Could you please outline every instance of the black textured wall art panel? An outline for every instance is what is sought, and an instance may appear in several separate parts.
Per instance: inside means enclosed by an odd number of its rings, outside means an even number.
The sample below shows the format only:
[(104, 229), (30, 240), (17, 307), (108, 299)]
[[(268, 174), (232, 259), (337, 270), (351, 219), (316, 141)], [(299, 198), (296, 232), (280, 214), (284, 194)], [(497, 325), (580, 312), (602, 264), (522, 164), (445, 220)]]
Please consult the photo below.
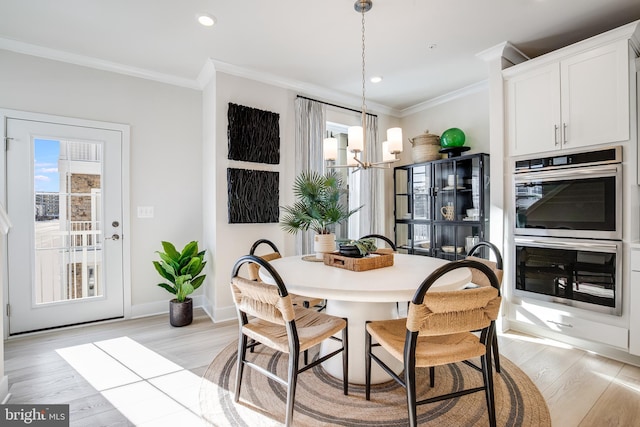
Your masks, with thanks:
[(279, 172), (227, 168), (228, 192), (228, 217), (229, 223), (277, 223), (279, 219)]
[(275, 164), (279, 163), (280, 138), (279, 133), (279, 114), (240, 105), (229, 103), (228, 114), (228, 159), (260, 163)]

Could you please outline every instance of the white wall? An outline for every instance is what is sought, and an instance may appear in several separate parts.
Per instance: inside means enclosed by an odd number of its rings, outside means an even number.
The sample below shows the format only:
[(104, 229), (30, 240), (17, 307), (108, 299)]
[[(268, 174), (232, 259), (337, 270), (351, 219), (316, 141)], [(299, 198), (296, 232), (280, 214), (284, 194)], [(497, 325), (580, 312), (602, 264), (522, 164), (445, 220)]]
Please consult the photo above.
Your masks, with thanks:
[[(86, 119), (127, 124), (131, 126), (130, 179), (130, 236), (131, 256), (132, 315), (139, 315), (168, 310), (169, 293), (156, 286), (158, 276), (152, 265), (152, 260), (157, 259), (155, 251), (161, 249), (160, 240), (170, 240), (181, 246), (191, 240), (200, 240), (202, 236), (202, 162), (202, 129), (201, 122), (202, 92), (56, 61), (0, 50), (0, 107), (4, 108)], [(154, 219), (137, 219), (136, 206), (153, 206), (156, 213)]]
[[(405, 139), (403, 152), (399, 164), (404, 165), (414, 163), (412, 155), (412, 146), (409, 139), (422, 134), (427, 130), (432, 134), (440, 135), (446, 130), (453, 127), (460, 128), (465, 133), (466, 139), (464, 145), (472, 148), (463, 154), (483, 153), (490, 153), (489, 122), (489, 92), (487, 87), (482, 85), (482, 89), (461, 95), (457, 93), (455, 97), (452, 96), (449, 100), (444, 99), (415, 113), (402, 118), (401, 123)], [(391, 214), (388, 218), (387, 223), (392, 224), (394, 220), (391, 206)], [(502, 183), (494, 180), (496, 186), (492, 187), (499, 191)], [(393, 188), (389, 187), (386, 192), (387, 196), (393, 194)], [(393, 206), (393, 199), (387, 201)]]
[[(276, 171), (280, 173), (280, 206), (293, 203), (291, 188), (294, 179), (295, 143), (294, 91), (220, 72), (215, 73), (202, 92), (89, 68), (0, 50), (0, 107), (63, 116), (127, 124), (131, 125), (130, 194), (131, 218), (131, 272), (133, 315), (143, 315), (167, 310), (169, 295), (157, 286), (158, 277), (151, 263), (162, 240), (170, 240), (180, 247), (190, 240), (201, 240), (201, 247), (208, 250), (207, 280), (203, 291), (199, 291), (203, 306), (216, 321), (234, 318), (236, 314), (229, 289), (229, 279), (232, 265), (239, 256), (247, 253), (252, 243), (259, 238), (267, 238), (273, 241), (285, 255), (294, 253), (295, 238), (281, 230), (278, 224), (228, 224), (226, 168), (231, 167)], [(275, 112), (280, 115), (281, 143), (281, 164), (271, 165), (227, 160), (227, 107), (230, 102)], [(393, 174), (391, 169), (385, 172), (387, 235), (393, 236)], [(400, 119), (378, 114), (381, 139), (387, 128), (400, 125)], [(154, 219), (136, 219), (136, 206), (154, 206)], [(405, 131), (405, 137), (413, 133)]]
[[(205, 182), (203, 191), (205, 200), (216, 200), (215, 211), (211, 217), (205, 217), (207, 241), (215, 242), (215, 272), (207, 290), (207, 297), (213, 305), (214, 320), (219, 321), (235, 317), (236, 313), (229, 286), (230, 275), (234, 263), (239, 257), (248, 253), (253, 242), (261, 237), (273, 241), (284, 255), (294, 254), (294, 238), (282, 231), (278, 223), (260, 224), (228, 224), (227, 168), (237, 168), (279, 172), (279, 206), (287, 205), (293, 202), (291, 187), (294, 179), (295, 143), (294, 124), (295, 120), (294, 105), (295, 94), (289, 90), (220, 72), (216, 72), (214, 90), (212, 81), (208, 84), (204, 94), (204, 102), (211, 113), (211, 97), (215, 97), (214, 123), (210, 123), (211, 117), (205, 117), (205, 127), (216, 135), (214, 139), (206, 138), (205, 154), (214, 157), (204, 159), (213, 169), (208, 171), (205, 175), (209, 181)], [(228, 120), (227, 115), (230, 102), (279, 114), (280, 136), (280, 164), (274, 165), (228, 160), (228, 143), (227, 136)], [(210, 218), (215, 218), (215, 224), (209, 224)]]
[(411, 143), (407, 140), (421, 134), (426, 130), (433, 134), (440, 135), (446, 130), (453, 127), (460, 128), (465, 134), (466, 140), (464, 145), (472, 149), (464, 154), (481, 153), (489, 153), (489, 97), (488, 88), (478, 91), (434, 106), (405, 117), (401, 121), (403, 131), (406, 136), (402, 164), (414, 163), (411, 156)]

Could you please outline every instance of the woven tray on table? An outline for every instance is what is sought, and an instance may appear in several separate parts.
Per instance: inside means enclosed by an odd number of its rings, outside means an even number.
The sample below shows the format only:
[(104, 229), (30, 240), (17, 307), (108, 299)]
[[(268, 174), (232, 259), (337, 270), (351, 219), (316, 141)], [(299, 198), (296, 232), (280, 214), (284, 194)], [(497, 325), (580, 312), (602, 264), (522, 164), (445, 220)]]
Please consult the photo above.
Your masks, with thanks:
[(392, 266), (394, 262), (394, 258), (393, 253), (374, 253), (366, 257), (360, 258), (347, 257), (339, 254), (339, 252), (324, 253), (324, 264), (353, 271), (365, 271), (385, 267)]

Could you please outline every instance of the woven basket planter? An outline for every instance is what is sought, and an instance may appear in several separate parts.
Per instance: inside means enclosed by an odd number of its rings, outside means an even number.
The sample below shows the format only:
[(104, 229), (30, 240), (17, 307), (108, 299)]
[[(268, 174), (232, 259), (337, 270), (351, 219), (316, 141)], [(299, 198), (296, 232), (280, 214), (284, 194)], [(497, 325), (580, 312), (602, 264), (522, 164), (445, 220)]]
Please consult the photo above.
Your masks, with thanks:
[(440, 144), (440, 139), (438, 135), (430, 134), (426, 129), (425, 133), (409, 139), (412, 144), (412, 155), (414, 163), (418, 163), (440, 159), (441, 157), (439, 151), (441, 147)]

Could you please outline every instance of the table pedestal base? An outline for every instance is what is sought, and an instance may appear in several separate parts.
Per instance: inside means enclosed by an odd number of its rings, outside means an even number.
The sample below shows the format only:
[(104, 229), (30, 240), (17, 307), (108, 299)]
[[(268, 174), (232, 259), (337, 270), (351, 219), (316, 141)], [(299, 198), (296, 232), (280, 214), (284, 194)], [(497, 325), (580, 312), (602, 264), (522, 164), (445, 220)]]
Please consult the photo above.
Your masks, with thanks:
[[(328, 300), (326, 310), (328, 314), (348, 319), (349, 359), (349, 382), (356, 384), (365, 384), (365, 321), (370, 320), (386, 320), (398, 318), (396, 303), (353, 302), (349, 301)], [(328, 373), (337, 378), (342, 379), (342, 357), (334, 357), (323, 363), (323, 367)], [(376, 355), (386, 363), (397, 373), (403, 372), (403, 365), (379, 347), (373, 350)], [(381, 369), (373, 360), (371, 380), (372, 384), (382, 383), (392, 380), (390, 376)], [(332, 340), (326, 340), (322, 343), (320, 354), (324, 355), (339, 347), (339, 343)]]

